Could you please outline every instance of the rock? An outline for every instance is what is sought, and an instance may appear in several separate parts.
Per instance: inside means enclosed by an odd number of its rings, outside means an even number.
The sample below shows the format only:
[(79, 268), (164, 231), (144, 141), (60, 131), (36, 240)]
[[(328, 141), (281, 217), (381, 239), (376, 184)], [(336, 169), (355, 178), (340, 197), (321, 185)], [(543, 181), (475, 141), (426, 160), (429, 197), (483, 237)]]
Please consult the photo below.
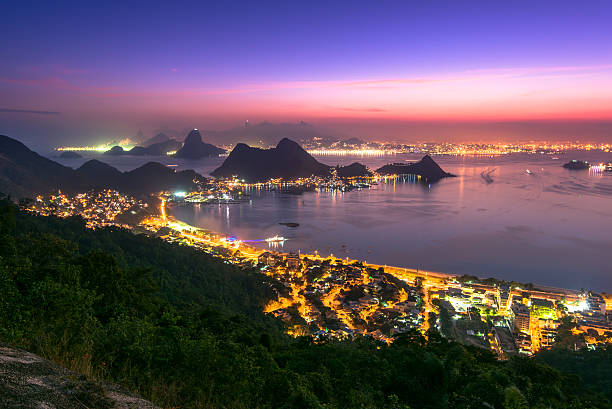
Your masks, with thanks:
[(0, 344), (0, 404), (3, 409), (85, 409), (158, 409), (158, 407), (135, 394), (113, 384), (90, 379), (80, 374), (68, 370), (38, 356), (31, 353), (2, 344)]

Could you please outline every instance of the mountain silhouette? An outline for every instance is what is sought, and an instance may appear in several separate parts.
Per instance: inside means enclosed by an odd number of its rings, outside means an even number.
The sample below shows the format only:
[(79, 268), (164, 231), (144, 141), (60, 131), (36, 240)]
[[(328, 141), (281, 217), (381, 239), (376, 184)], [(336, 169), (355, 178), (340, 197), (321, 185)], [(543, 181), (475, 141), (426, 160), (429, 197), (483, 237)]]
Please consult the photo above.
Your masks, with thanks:
[(188, 135), (185, 140), (183, 146), (179, 149), (175, 155), (176, 157), (188, 159), (199, 159), (204, 157), (217, 156), (225, 152), (226, 151), (211, 144), (205, 143), (202, 141), (202, 137), (200, 133), (197, 129), (193, 129)]
[(189, 190), (195, 187), (194, 181), (203, 180), (202, 176), (191, 170), (177, 172), (157, 162), (150, 162), (129, 172), (121, 172), (115, 168), (98, 160), (90, 160), (76, 170), (46, 158), (32, 151), (22, 143), (7, 136), (0, 135), (0, 192), (19, 198), (26, 197), (33, 197), (38, 194), (50, 193), (60, 189), (66, 192), (81, 192), (93, 189), (112, 188), (126, 193), (137, 194), (145, 194), (154, 193), (164, 190), (185, 189)]
[(331, 167), (319, 162), (309, 154), (297, 143), (284, 137), (274, 149), (264, 149), (251, 147), (243, 143), (237, 144), (223, 164), (210, 174), (216, 177), (229, 177), (236, 176), (251, 182), (265, 181), (275, 178), (281, 178), (292, 179), (314, 175), (323, 176), (329, 175)]
[(355, 162), (349, 165), (341, 167), (337, 167), (337, 175), (342, 178), (357, 177), (372, 176), (372, 172), (364, 165), (357, 162)]

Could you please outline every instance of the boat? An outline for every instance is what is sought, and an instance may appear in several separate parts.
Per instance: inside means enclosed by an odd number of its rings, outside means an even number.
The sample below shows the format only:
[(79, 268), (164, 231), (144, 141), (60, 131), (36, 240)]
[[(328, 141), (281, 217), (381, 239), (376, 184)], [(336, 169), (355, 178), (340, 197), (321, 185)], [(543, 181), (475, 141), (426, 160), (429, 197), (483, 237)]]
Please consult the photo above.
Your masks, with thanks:
[(265, 239), (266, 242), (271, 243), (281, 243), (287, 240), (287, 239), (281, 236), (275, 235), (275, 236), (268, 238)]
[(534, 173), (530, 170), (528, 169), (527, 168), (526, 173), (531, 175), (532, 174)]
[(605, 164), (604, 171), (607, 172), (612, 172), (612, 162)]

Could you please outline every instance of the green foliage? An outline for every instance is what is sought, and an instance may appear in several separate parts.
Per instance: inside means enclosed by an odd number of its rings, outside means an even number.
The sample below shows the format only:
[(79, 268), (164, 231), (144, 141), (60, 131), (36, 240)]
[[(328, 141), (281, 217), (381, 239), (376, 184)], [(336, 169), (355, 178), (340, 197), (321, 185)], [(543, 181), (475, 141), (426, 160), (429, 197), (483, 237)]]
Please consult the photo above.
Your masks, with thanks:
[[(590, 379), (585, 366), (572, 369), (563, 350), (537, 359), (516, 358), (501, 363), (487, 350), (466, 347), (443, 338), (436, 330), (428, 331), (428, 341), (418, 332), (402, 334), (390, 346), (365, 337), (354, 340), (315, 342), (310, 337), (288, 338), (279, 323), (260, 312), (272, 291), (266, 277), (254, 271), (237, 269), (194, 249), (169, 244), (118, 229), (87, 230), (80, 219), (45, 218), (19, 212), (5, 202), (0, 207), (0, 340), (33, 351), (93, 378), (115, 381), (143, 395), (163, 407), (202, 408), (499, 408), (553, 407), (558, 408), (610, 408), (609, 398), (596, 393), (609, 385), (609, 351), (604, 365), (593, 362), (602, 381), (585, 388), (580, 379)], [(440, 321), (449, 321), (448, 312), (441, 308)], [(582, 352), (585, 361), (592, 362), (590, 353)], [(574, 374), (567, 374), (552, 368), (544, 362)]]

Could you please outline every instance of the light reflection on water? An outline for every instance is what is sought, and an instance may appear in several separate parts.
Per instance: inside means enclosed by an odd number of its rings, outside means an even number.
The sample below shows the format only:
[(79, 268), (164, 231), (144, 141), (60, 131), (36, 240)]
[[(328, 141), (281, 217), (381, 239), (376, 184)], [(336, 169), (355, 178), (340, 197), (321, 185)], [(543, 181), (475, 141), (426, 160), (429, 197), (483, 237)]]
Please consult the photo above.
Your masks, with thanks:
[[(571, 159), (585, 159), (595, 163), (612, 160), (612, 154), (582, 152), (560, 155), (560, 160), (552, 160), (551, 156), (519, 155), (496, 157), (434, 157), (444, 169), (458, 175), (431, 186), (415, 183), (388, 181), (366, 190), (347, 192), (314, 192), (292, 195), (256, 190), (251, 192), (251, 201), (238, 204), (183, 207), (172, 208), (172, 213), (185, 222), (245, 239), (261, 239), (276, 235), (288, 237), (281, 250), (325, 254), (362, 259), (371, 262), (454, 273), (464, 273), (573, 288), (593, 288), (604, 291), (612, 291), (612, 269), (609, 256), (612, 249), (612, 173), (606, 172), (564, 170), (561, 165)], [(332, 165), (352, 163), (357, 160), (374, 169), (387, 162), (420, 159), (415, 155), (396, 155), (388, 158), (372, 157), (324, 157), (319, 160)], [(178, 168), (194, 168), (205, 175), (221, 163), (222, 158), (195, 162), (180, 162)], [(137, 163), (121, 158), (123, 170), (135, 167)], [(492, 183), (487, 183), (481, 176), (482, 171), (491, 171)], [(293, 222), (301, 224), (296, 229), (283, 226), (279, 222)]]

